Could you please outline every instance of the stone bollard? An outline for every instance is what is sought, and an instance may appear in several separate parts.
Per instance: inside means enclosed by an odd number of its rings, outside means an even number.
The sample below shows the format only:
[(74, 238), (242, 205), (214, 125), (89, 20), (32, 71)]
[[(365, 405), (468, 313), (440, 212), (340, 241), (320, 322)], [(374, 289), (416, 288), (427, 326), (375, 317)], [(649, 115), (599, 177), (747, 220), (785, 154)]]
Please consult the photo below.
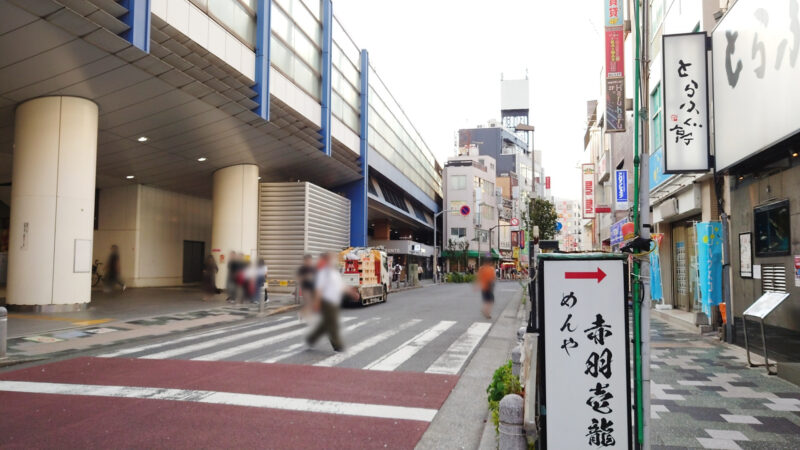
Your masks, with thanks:
[(512, 374), (517, 377), (519, 377), (521, 372), (522, 347), (523, 346), (518, 345), (513, 348), (511, 353), (512, 363)]
[(523, 326), (519, 328), (517, 332), (517, 336), (518, 342), (522, 342), (524, 338), (525, 334), (527, 330), (527, 326)]
[(523, 398), (516, 394), (508, 394), (502, 398), (499, 404), (499, 450), (527, 450), (527, 442), (526, 435), (523, 429)]

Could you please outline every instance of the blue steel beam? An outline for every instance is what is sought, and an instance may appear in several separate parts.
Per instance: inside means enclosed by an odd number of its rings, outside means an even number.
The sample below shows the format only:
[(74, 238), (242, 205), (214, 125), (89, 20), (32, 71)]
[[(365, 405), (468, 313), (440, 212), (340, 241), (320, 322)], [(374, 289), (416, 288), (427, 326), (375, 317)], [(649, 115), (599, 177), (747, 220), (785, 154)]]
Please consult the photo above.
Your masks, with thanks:
[(368, 136), (369, 124), (368, 118), (369, 106), (368, 96), (369, 92), (369, 58), (367, 50), (361, 49), (361, 60), (360, 87), (361, 91), (360, 102), (360, 152), (359, 161), (362, 178), (343, 186), (343, 191), (351, 203), (350, 222), (350, 246), (367, 246), (368, 216), (368, 194), (369, 166), (368, 162), (369, 150)]
[(123, 0), (119, 3), (129, 11), (120, 18), (129, 28), (121, 36), (133, 45), (146, 53), (150, 53), (150, 39), (151, 15), (150, 0)]
[(254, 89), (257, 94), (254, 100), (258, 105), (252, 111), (259, 115), (263, 119), (268, 121), (270, 117), (270, 67), (271, 61), (270, 57), (271, 39), (271, 0), (258, 0), (257, 11), (257, 30), (256, 53), (255, 79), (256, 83)]
[(321, 93), (320, 97), (321, 111), (321, 137), (320, 141), (323, 146), (321, 150), (328, 156), (332, 154), (331, 131), (331, 106), (332, 86), (331, 82), (332, 62), (332, 29), (333, 25), (332, 0), (322, 0), (323, 11), (322, 12), (322, 40), (321, 69)]

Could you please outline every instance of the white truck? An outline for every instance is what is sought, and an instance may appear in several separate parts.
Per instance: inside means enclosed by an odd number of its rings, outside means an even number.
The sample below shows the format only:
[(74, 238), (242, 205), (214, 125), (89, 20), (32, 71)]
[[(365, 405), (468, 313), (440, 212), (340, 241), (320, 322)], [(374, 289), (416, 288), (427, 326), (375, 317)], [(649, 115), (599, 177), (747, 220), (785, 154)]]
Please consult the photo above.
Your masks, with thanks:
[(339, 261), (344, 284), (353, 288), (358, 292), (358, 298), (348, 297), (351, 303), (358, 303), (363, 306), (387, 301), (389, 287), (391, 280), (391, 275), (385, 250), (381, 247), (351, 247), (339, 252)]

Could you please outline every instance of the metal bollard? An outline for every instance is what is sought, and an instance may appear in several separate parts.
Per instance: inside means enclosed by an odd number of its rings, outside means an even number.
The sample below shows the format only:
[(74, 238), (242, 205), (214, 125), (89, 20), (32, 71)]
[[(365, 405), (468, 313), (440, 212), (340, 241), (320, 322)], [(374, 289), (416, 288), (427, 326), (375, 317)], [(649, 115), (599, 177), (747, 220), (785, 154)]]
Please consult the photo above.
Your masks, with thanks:
[(7, 311), (5, 307), (0, 306), (0, 359), (6, 358), (7, 344)]
[(501, 399), (499, 406), (499, 450), (527, 450), (527, 440), (525, 432), (523, 428), (523, 398), (516, 394), (508, 394)]

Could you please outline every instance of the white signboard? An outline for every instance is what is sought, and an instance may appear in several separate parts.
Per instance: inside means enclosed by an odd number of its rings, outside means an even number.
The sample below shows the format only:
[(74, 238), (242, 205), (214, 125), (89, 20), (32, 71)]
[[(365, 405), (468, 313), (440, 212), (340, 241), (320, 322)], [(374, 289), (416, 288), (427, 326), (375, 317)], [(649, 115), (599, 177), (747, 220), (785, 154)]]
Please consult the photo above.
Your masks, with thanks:
[(545, 365), (545, 399), (547, 414), (547, 449), (631, 448), (630, 423), (630, 401), (626, 301), (624, 287), (624, 268), (622, 260), (577, 260), (544, 260), (544, 293), (543, 302)]
[(785, 299), (789, 297), (789, 293), (768, 292), (764, 294), (749, 307), (744, 311), (743, 315), (763, 319), (782, 303)]
[(797, 0), (737, 0), (712, 33), (716, 164), (717, 170), (725, 169), (791, 135), (800, 130), (800, 90), (797, 85), (800, 78), (800, 11)]
[(705, 32), (663, 36), (663, 77), (664, 157), (665, 173), (706, 172), (709, 168), (709, 122), (706, 38)]

